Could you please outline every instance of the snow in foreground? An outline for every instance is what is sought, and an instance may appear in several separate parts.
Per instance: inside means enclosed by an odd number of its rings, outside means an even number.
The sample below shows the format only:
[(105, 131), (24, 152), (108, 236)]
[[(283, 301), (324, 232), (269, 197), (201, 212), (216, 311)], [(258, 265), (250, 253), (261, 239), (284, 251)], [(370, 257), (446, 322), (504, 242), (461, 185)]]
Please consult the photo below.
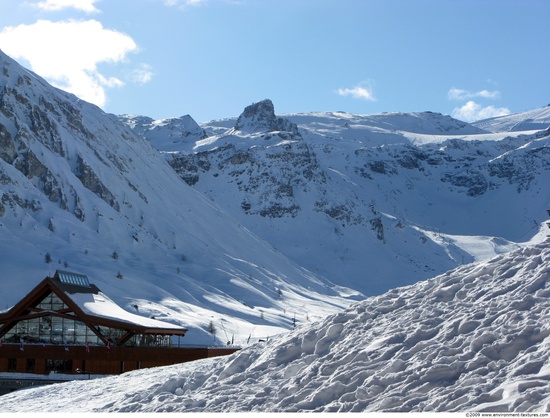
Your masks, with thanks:
[(360, 303), (347, 310), (269, 341), (251, 346), (227, 358), (216, 358), (161, 368), (139, 370), (122, 375), (86, 381), (77, 381), (21, 391), (3, 396), (0, 403), (0, 412), (93, 412), (316, 411), (550, 411), (550, 240), (543, 243), (503, 255), (486, 262), (467, 265), (430, 280), (394, 290)]

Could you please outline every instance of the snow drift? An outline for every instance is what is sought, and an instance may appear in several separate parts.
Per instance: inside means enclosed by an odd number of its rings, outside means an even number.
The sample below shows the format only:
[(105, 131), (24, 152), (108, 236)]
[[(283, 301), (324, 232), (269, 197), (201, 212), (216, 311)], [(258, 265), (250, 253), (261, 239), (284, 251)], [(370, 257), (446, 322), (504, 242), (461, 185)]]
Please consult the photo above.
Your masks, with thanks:
[(130, 372), (121, 376), (53, 385), (2, 396), (1, 412), (20, 412), (41, 410), (45, 412), (182, 412), (265, 411), (278, 412), (443, 411), (497, 411), (550, 412), (550, 240), (482, 262), (466, 265), (434, 278), (376, 296), (316, 323), (300, 327), (293, 332), (249, 347), (226, 358), (212, 359), (161, 368)]

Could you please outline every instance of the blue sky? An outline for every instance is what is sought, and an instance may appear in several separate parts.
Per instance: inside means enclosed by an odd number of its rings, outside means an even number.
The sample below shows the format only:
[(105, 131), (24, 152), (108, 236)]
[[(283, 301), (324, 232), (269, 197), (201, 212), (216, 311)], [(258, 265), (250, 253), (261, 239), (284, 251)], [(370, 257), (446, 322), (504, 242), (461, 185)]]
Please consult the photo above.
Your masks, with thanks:
[(146, 115), (158, 119), (190, 114), (198, 122), (238, 116), (248, 104), (267, 98), (273, 100), (277, 114), (317, 111), (342, 111), (365, 114), (388, 112), (432, 111), (452, 115), (463, 120), (473, 120), (542, 107), (550, 104), (550, 36), (548, 32), (550, 0), (156, 0), (0, 0), (0, 49), (53, 84), (96, 104), (109, 113)]

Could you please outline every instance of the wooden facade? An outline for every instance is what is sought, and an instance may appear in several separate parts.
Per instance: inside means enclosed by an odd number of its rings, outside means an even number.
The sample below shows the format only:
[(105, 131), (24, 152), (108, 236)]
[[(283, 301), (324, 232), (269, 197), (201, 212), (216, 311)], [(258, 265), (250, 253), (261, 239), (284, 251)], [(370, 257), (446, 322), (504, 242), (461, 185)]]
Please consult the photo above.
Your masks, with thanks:
[[(47, 374), (51, 373), (118, 374), (131, 370), (168, 365), (205, 358), (231, 354), (239, 349), (234, 347), (182, 347), (173, 343), (174, 338), (182, 338), (187, 330), (172, 324), (140, 316), (123, 310), (111, 301), (95, 286), (89, 283), (86, 276), (73, 273), (58, 271), (54, 277), (47, 277), (9, 311), (0, 315), (0, 372)], [(94, 309), (96, 305), (105, 311)]]
[(0, 353), (0, 372), (43, 374), (55, 373), (72, 374), (78, 373), (85, 374), (99, 374), (103, 375), (120, 374), (132, 370), (169, 365), (211, 357), (221, 356), (231, 354), (239, 349), (228, 347), (180, 347), (158, 348), (141, 348), (115, 347), (110, 349), (93, 347), (88, 352), (84, 346), (69, 346), (68, 350), (63, 347), (49, 345), (45, 346), (37, 345), (25, 345), (22, 351), (18, 345), (4, 343)]

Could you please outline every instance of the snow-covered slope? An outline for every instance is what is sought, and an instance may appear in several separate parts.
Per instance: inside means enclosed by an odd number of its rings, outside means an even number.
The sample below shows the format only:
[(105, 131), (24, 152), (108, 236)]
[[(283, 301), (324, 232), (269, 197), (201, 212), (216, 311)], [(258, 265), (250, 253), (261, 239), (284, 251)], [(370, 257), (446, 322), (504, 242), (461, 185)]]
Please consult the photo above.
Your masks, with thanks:
[[(228, 211), (246, 227), (297, 263), (335, 282), (371, 295), (436, 275), (461, 264), (490, 257), (541, 239), (545, 232), (546, 209), (550, 208), (550, 135), (547, 129), (496, 133), (440, 114), (429, 112), (358, 115), (341, 112), (319, 112), (276, 116), (271, 101), (265, 100), (248, 106), (238, 118), (210, 122), (202, 125), (207, 137), (195, 129), (170, 147), (158, 137), (157, 125), (170, 126), (170, 121), (150, 121), (148, 125), (140, 124), (139, 133), (161, 147), (168, 162), (185, 181)], [(140, 119), (126, 117), (125, 122), (131, 125)]]
[(69, 270), (88, 275), (89, 279), (121, 306), (134, 311), (133, 305), (139, 305), (139, 315), (151, 316), (185, 326), (191, 330), (186, 337), (190, 344), (234, 343), (239, 344), (291, 329), (295, 320), (299, 323), (334, 312), (349, 304), (349, 295), (357, 300), (358, 293), (334, 284), (292, 262), (271, 246), (257, 237), (217, 205), (183, 182), (149, 142), (134, 133), (113, 115), (107, 115), (98, 108), (53, 87), (0, 52), (0, 216), (1, 310), (11, 307), (48, 274), (53, 275), (56, 269)]
[[(340, 112), (310, 113), (276, 116), (273, 104), (267, 100), (247, 106), (239, 117), (197, 125), (190, 116), (159, 121), (137, 116), (116, 117), (55, 88), (0, 52), (0, 235), (2, 310), (9, 308), (44, 277), (59, 268), (84, 273), (121, 306), (132, 311), (135, 304), (141, 313), (188, 327), (188, 343), (244, 343), (292, 329), (295, 322), (304, 323), (336, 311), (367, 294), (373, 295), (432, 276), (470, 261), (483, 260), (542, 239), (546, 233), (546, 210), (550, 206), (548, 149), (549, 130), (496, 133), (435, 113), (387, 113), (376, 115), (353, 115)], [(163, 158), (151, 143), (163, 151)]]
[(481, 129), (493, 132), (511, 132), (547, 129), (550, 125), (550, 105), (543, 108), (536, 109), (509, 115), (482, 120), (471, 123), (473, 125)]
[(39, 409), (45, 412), (210, 412), (401, 411), (437, 411), (550, 412), (550, 240), (482, 262), (462, 266), (437, 277), (370, 298), (314, 324), (304, 325), (290, 333), (246, 348), (228, 357), (200, 361), (167, 367), (130, 372), (121, 376), (62, 384), (16, 392), (2, 397), (0, 412), (32, 412)]
[(124, 115), (119, 117), (134, 130), (137, 134), (143, 135), (147, 131), (147, 138), (153, 145), (157, 149), (163, 151), (169, 151), (176, 147), (182, 147), (191, 140), (196, 141), (207, 137), (205, 131), (195, 122), (191, 116), (187, 115), (177, 118), (173, 118), (156, 121), (149, 117), (130, 115)]

